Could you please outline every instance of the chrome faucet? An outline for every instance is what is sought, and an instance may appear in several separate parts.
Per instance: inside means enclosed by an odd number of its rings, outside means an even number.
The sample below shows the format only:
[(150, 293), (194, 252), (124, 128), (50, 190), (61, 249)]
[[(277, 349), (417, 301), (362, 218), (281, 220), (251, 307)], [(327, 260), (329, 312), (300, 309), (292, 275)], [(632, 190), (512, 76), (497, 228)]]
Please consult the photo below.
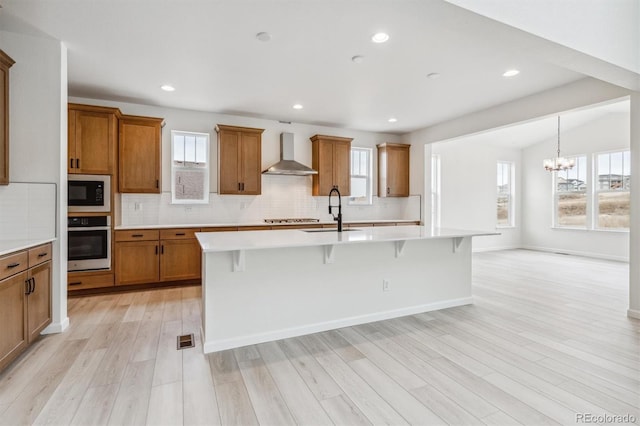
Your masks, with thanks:
[[(333, 215), (334, 220), (338, 222), (337, 232), (342, 232), (342, 224), (341, 201), (341, 195), (337, 187), (338, 186), (333, 186), (329, 194), (329, 214)], [(331, 198), (334, 192), (337, 193), (338, 201), (338, 205), (336, 206), (331, 205)], [(333, 208), (338, 207), (338, 212), (337, 216), (333, 214)]]

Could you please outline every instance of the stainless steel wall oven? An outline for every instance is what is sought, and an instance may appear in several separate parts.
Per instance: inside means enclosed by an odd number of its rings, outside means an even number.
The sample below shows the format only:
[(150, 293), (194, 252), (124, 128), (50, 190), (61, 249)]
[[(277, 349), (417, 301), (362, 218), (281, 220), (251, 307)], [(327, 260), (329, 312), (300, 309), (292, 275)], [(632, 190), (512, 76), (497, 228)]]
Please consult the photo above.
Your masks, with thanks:
[(111, 218), (108, 214), (104, 216), (90, 216), (68, 217), (68, 271), (110, 270), (111, 266)]

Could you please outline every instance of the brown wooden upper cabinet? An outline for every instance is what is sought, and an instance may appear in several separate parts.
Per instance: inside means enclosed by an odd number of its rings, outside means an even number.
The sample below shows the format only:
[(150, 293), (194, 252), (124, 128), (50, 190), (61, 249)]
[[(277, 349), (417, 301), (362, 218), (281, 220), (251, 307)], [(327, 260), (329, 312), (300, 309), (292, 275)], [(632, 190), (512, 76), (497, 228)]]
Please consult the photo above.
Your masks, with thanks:
[(351, 138), (338, 137), (334, 136), (315, 135), (310, 138), (312, 142), (312, 168), (318, 171), (318, 174), (313, 175), (312, 188), (312, 195), (317, 196), (329, 195), (329, 193), (334, 186), (338, 188), (342, 196), (348, 196), (350, 193), (350, 172)]
[(9, 68), (16, 62), (0, 49), (0, 185), (7, 185), (9, 182)]
[(68, 161), (67, 165), (69, 174), (100, 174), (109, 175), (113, 174), (116, 154), (118, 117), (121, 115), (119, 109), (86, 105), (68, 104)]
[(119, 130), (119, 161), (118, 178), (119, 193), (161, 193), (160, 183), (161, 139), (161, 130), (164, 120), (160, 118), (155, 118), (124, 115), (120, 118)]
[(261, 195), (261, 135), (265, 129), (260, 129), (221, 125), (217, 125), (216, 130), (218, 134), (218, 148), (219, 170), (218, 188), (219, 194)]
[(378, 197), (409, 197), (409, 181), (410, 145), (406, 144), (388, 143), (378, 144)]

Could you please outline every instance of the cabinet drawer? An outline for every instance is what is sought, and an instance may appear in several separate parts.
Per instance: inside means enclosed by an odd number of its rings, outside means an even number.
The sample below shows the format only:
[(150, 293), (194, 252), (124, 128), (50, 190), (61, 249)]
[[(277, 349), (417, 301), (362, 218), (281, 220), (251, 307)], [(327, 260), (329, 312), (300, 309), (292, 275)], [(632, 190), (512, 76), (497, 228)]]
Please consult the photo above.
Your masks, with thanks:
[(50, 260), (52, 259), (52, 246), (49, 242), (49, 244), (45, 244), (28, 250), (28, 259), (29, 267), (32, 267)]
[(200, 228), (178, 228), (174, 229), (166, 229), (160, 230), (160, 239), (164, 240), (167, 239), (195, 239), (195, 233), (200, 232)]
[(159, 240), (159, 230), (131, 230), (129, 231), (115, 231), (115, 240), (119, 242), (122, 241), (142, 241)]
[(267, 226), (260, 225), (256, 226), (239, 226), (238, 231), (254, 231), (271, 230), (272, 228), (271, 226)]
[(88, 275), (70, 274), (68, 276), (68, 291), (71, 291), (83, 289), (110, 287), (114, 286), (114, 273), (105, 273), (103, 274)]
[(8, 255), (0, 258), (0, 280), (15, 274), (26, 270), (28, 266), (28, 251), (22, 251), (17, 253)]

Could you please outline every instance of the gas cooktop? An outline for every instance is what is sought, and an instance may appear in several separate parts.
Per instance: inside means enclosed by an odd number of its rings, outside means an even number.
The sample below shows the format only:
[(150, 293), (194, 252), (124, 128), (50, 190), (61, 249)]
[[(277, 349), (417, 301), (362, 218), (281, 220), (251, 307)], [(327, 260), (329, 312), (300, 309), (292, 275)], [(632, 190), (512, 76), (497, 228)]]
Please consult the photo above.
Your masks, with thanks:
[(318, 223), (320, 219), (312, 218), (276, 218), (274, 219), (264, 219), (265, 224), (266, 223), (273, 224), (278, 224), (299, 223)]

